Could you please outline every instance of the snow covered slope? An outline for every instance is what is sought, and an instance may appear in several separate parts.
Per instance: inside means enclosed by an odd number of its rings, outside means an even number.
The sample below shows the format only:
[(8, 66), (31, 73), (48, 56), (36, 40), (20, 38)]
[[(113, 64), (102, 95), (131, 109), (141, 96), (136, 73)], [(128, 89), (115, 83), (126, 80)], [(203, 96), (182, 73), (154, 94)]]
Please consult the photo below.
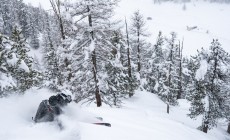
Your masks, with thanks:
[[(64, 114), (59, 117), (58, 118), (60, 124), (61, 122), (64, 128), (60, 129), (56, 122), (35, 124), (32, 121), (31, 117), (35, 115), (38, 106), (41, 100), (46, 99), (53, 94), (50, 91), (44, 89), (40, 90), (33, 90), (29, 91), (23, 96), (15, 96), (0, 99), (0, 104), (1, 108), (0, 113), (0, 139), (4, 140), (77, 140), (141, 140), (146, 139), (169, 140), (226, 140), (230, 139), (221, 126), (210, 131), (210, 133), (206, 134), (196, 129), (200, 123), (199, 118), (196, 122), (186, 117), (189, 106), (187, 102), (183, 100), (180, 101), (180, 106), (171, 108), (170, 114), (166, 114), (166, 105), (153, 94), (139, 91), (135, 94), (133, 98), (126, 100), (123, 108), (112, 108), (105, 106), (96, 109), (95, 105), (84, 106), (80, 106), (74, 103), (69, 104), (64, 110)], [(108, 127), (91, 124), (91, 123), (99, 121), (94, 117), (98, 116), (103, 117), (104, 121), (112, 123), (112, 127)]]
[(201, 123), (199, 119), (195, 121), (187, 117), (189, 107), (189, 103), (184, 100), (180, 100), (180, 106), (171, 108), (170, 114), (166, 114), (166, 105), (155, 95), (151, 93), (138, 91), (133, 98), (126, 100), (123, 108), (113, 109), (104, 107), (100, 108), (88, 107), (83, 109), (89, 110), (88, 111), (103, 117), (107, 121), (111, 122), (112, 126), (111, 128), (100, 127), (96, 126), (88, 125), (83, 125), (83, 129), (81, 131), (83, 140), (90, 140), (96, 138), (102, 140), (118, 140), (143, 140), (147, 139), (168, 140), (225, 140), (230, 139), (228, 134), (221, 128), (216, 128), (210, 131), (210, 133), (206, 134), (196, 129)]
[[(219, 39), (220, 43), (221, 43), (223, 48), (229, 52), (230, 52), (230, 20), (229, 16), (230, 10), (230, 4), (224, 4), (212, 3), (197, 1), (185, 4), (181, 3), (173, 3), (169, 2), (158, 4), (154, 4), (153, 0), (121, 0), (119, 6), (116, 10), (116, 16), (124, 21), (124, 17), (130, 18), (134, 11), (139, 10), (146, 18), (151, 16), (152, 20), (146, 20), (148, 30), (152, 35), (148, 40), (154, 44), (159, 31), (163, 31), (163, 35), (169, 35), (172, 31), (177, 33), (178, 39), (182, 40), (184, 37), (184, 54), (188, 56), (196, 54), (197, 49), (204, 48), (209, 48), (212, 39)], [(187, 27), (190, 28), (196, 26), (198, 27), (192, 30), (188, 30)]]

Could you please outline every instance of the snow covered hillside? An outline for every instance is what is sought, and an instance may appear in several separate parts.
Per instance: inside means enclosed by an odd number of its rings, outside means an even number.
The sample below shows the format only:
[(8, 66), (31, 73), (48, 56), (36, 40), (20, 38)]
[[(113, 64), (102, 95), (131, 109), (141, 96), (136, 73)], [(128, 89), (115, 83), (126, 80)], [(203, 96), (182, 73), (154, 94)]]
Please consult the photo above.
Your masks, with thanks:
[[(170, 32), (176, 32), (179, 40), (184, 39), (184, 55), (190, 56), (196, 54), (197, 49), (206, 48), (210, 46), (212, 39), (219, 39), (222, 46), (226, 51), (230, 52), (230, 25), (230, 18), (228, 17), (230, 12), (230, 4), (222, 4), (196, 1), (184, 4), (182, 3), (173, 3), (169, 2), (158, 4), (154, 4), (153, 0), (121, 0), (118, 7), (116, 11), (118, 17), (123, 20), (124, 20), (125, 15), (128, 19), (133, 13), (133, 12), (139, 9), (142, 14), (146, 17), (146, 22), (148, 26), (147, 30), (153, 35), (149, 37), (149, 41), (155, 43), (156, 37), (159, 31), (163, 31), (163, 35), (169, 36)], [(187, 29), (196, 26), (197, 28), (191, 30)], [(148, 16), (151, 20), (147, 20)]]
[[(14, 96), (7, 98), (0, 98), (0, 105), (2, 108), (0, 111), (1, 116), (0, 119), (0, 139), (3, 140), (61, 140), (90, 140), (94, 139), (103, 140), (140, 140), (144, 139), (173, 140), (230, 140), (229, 135), (225, 132), (226, 126), (219, 126), (206, 134), (196, 129), (200, 124), (199, 120), (194, 121), (188, 118), (187, 116), (189, 104), (184, 100), (180, 100), (180, 106), (171, 108), (171, 114), (166, 114), (166, 105), (156, 96), (150, 93), (137, 91), (133, 98), (125, 100), (123, 108), (112, 108), (104, 106), (100, 108), (97, 108), (93, 105), (85, 106), (81, 106), (74, 103), (69, 104), (64, 110), (64, 114), (58, 117), (59, 122), (65, 127), (61, 130), (57, 124), (58, 122), (34, 124), (32, 119), (41, 100), (46, 99), (51, 95), (54, 94), (47, 90), (43, 89), (41, 90), (31, 90), (26, 93), (25, 96)], [(91, 124), (99, 121), (95, 117), (99, 116), (103, 118), (105, 122), (110, 122), (113, 127), (108, 127)]]

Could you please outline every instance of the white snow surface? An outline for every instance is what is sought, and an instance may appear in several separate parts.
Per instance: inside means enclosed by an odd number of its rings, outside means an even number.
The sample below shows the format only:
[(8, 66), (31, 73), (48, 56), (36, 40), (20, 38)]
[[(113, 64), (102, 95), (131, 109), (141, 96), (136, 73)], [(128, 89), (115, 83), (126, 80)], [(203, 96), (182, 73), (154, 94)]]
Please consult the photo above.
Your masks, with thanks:
[(29, 68), (24, 61), (25, 60), (21, 60), (21, 62), (19, 66), (20, 69), (22, 69), (26, 72), (30, 72)]
[(206, 60), (201, 60), (199, 69), (196, 71), (196, 76), (194, 77), (198, 80), (204, 80), (204, 78), (207, 72), (208, 68), (208, 64)]
[[(64, 113), (56, 119), (63, 125), (63, 130), (58, 126), (57, 122), (33, 124), (32, 118), (35, 114), (38, 106), (41, 101), (50, 97), (53, 93), (46, 89), (35, 90), (34, 89), (29, 91), (24, 95), (16, 95), (0, 99), (0, 105), (2, 108), (0, 111), (0, 139), (4, 140), (78, 140), (136, 140), (149, 139), (166, 140), (229, 140), (229, 136), (225, 131), (226, 126), (218, 125), (218, 127), (210, 131), (206, 134), (196, 129), (201, 123), (200, 119), (196, 120), (192, 120), (185, 115), (188, 113), (189, 104), (184, 100), (179, 101), (179, 106), (170, 108), (170, 114), (166, 114), (166, 105), (155, 95), (151, 93), (138, 91), (136, 93), (132, 98), (125, 100), (122, 108), (111, 108), (103, 104), (103, 106), (99, 108), (95, 107), (95, 104), (87, 105), (80, 105), (72, 102), (67, 107), (63, 108)], [(94, 117), (102, 117), (104, 121), (112, 124), (112, 127), (101, 126), (92, 124), (100, 121)]]
[(16, 64), (18, 61), (18, 59), (15, 53), (12, 53), (12, 59), (7, 59), (8, 64), (12, 66), (16, 65)]
[[(226, 51), (230, 52), (230, 25), (230, 20), (229, 16), (230, 10), (230, 4), (225, 4), (211, 3), (198, 1), (184, 4), (186, 5), (186, 10), (183, 10), (183, 3), (173, 3), (169, 2), (158, 4), (154, 4), (153, 0), (121, 0), (119, 6), (116, 10), (116, 17), (114, 18), (119, 18), (124, 21), (125, 15), (129, 20), (134, 11), (139, 10), (144, 16), (146, 20), (146, 29), (152, 34), (148, 39), (149, 42), (155, 43), (155, 41), (159, 31), (163, 31), (162, 32), (164, 36), (169, 36), (171, 32), (176, 32), (177, 36), (180, 41), (185, 40), (183, 41), (184, 45), (183, 54), (187, 56), (193, 55), (197, 53), (197, 49), (205, 48), (209, 48), (213, 38), (214, 39), (219, 39), (222, 46)], [(197, 28), (193, 30), (188, 31), (186, 26), (190, 27), (197, 26)], [(147, 17), (151, 17), (153, 20), (147, 20)], [(127, 23), (130, 24), (130, 21)]]
[(12, 77), (11, 76), (7, 76), (7, 74), (1, 73), (0, 74), (0, 90), (2, 90), (3, 92), (4, 88), (9, 87), (16, 86), (16, 85)]

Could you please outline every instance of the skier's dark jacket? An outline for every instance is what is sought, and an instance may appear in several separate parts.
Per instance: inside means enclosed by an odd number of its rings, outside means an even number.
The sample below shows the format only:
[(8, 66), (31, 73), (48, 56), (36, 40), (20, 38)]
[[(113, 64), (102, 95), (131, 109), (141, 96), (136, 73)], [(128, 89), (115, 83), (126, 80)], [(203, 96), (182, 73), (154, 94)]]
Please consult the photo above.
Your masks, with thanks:
[(55, 96), (51, 96), (49, 99), (50, 100), (43, 100), (40, 104), (38, 108), (37, 112), (34, 119), (35, 122), (49, 122), (54, 121), (55, 116), (60, 115), (62, 112), (61, 107), (65, 106), (66, 105), (72, 101), (71, 98), (71, 97), (69, 94), (68, 96), (62, 93)]

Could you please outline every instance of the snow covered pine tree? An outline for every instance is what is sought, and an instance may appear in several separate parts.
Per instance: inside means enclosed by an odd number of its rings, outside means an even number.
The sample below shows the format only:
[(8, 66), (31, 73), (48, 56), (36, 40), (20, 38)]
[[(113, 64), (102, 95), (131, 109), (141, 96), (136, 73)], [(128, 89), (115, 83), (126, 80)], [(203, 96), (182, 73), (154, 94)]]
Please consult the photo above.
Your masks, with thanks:
[[(69, 88), (76, 94), (76, 98), (81, 99), (86, 98), (90, 101), (94, 101), (96, 98), (96, 103), (99, 108), (102, 104), (102, 102), (107, 102), (106, 97), (108, 93), (105, 92), (107, 80), (106, 80), (106, 72), (105, 65), (111, 62), (109, 59), (113, 55), (112, 52), (115, 47), (111, 42), (111, 37), (114, 30), (112, 22), (109, 20), (113, 16), (113, 12), (114, 8), (117, 4), (117, 0), (82, 0), (75, 2), (66, 2), (62, 4), (65, 10), (65, 15), (62, 17), (70, 17), (62, 20), (68, 20), (72, 27), (77, 27), (75, 34), (70, 34), (66, 40), (66, 48), (64, 48), (68, 54), (71, 59), (68, 67), (74, 75), (72, 75), (69, 85), (73, 85)], [(70, 20), (74, 18), (80, 20)], [(71, 31), (74, 32), (74, 30)]]
[(199, 53), (197, 57), (195, 57), (199, 67), (196, 71), (195, 80), (190, 87), (190, 91), (189, 99), (191, 102), (190, 114), (189, 115), (192, 119), (199, 115), (203, 115), (201, 130), (206, 133), (213, 127), (216, 126), (218, 119), (223, 117), (224, 108), (228, 96), (227, 85), (229, 85), (229, 75), (226, 74), (226, 66), (230, 64), (229, 56), (223, 49), (218, 41), (219, 40), (213, 40), (210, 47), (209, 51), (205, 51), (203, 48)]

